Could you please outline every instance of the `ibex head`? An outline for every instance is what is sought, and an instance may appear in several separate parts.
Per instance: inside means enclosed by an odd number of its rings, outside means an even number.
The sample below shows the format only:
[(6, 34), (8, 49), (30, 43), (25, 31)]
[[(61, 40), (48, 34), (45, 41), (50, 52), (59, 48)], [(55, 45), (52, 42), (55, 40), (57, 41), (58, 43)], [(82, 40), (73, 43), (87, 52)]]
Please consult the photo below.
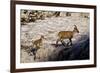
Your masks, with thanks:
[(41, 36), (42, 40), (44, 37), (42, 34)]
[(72, 31), (79, 33), (79, 31), (76, 25), (74, 25), (74, 30)]
[(41, 39), (47, 39), (42, 35), (41, 35)]

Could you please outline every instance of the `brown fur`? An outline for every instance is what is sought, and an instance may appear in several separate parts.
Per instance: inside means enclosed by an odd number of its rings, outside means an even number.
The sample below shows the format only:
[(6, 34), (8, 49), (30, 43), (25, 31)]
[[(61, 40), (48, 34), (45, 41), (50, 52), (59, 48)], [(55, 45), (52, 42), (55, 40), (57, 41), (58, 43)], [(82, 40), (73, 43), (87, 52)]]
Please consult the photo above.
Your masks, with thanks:
[(73, 36), (75, 33), (79, 33), (79, 30), (78, 30), (76, 25), (74, 25), (74, 30), (72, 31), (61, 31), (58, 33), (58, 37), (59, 37), (56, 42), (57, 45), (59, 43), (57, 42), (64, 40), (65, 39), (69, 39), (69, 40), (72, 45), (72, 40)]
[(38, 39), (34, 41), (32, 41), (34, 47), (36, 48), (40, 48), (40, 46), (41, 46), (43, 42), (44, 36), (41, 36), (40, 39)]

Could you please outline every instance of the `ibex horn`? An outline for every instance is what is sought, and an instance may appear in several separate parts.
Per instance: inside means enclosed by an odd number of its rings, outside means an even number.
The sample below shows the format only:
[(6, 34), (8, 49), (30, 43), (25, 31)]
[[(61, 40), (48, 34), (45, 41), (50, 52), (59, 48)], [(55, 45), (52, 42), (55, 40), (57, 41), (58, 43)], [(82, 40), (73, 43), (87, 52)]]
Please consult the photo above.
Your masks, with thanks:
[(74, 25), (75, 28), (78, 28), (76, 27), (78, 26)]

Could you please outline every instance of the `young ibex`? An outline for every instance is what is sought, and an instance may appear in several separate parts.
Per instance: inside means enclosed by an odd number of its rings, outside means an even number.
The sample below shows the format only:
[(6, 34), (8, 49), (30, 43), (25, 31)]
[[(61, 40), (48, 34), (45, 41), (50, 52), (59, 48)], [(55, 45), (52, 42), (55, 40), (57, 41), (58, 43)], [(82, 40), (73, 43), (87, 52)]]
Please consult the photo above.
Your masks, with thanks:
[(36, 47), (34, 48), (40, 48), (40, 46), (41, 46), (43, 42), (44, 36), (41, 35), (40, 39), (38, 39), (34, 41), (32, 41), (33, 45), (34, 46)]
[(56, 42), (57, 45), (60, 40), (61, 42), (65, 39), (69, 39), (69, 42), (67, 44), (71, 43), (69, 44), (72, 45), (72, 40), (73, 36), (75, 33), (79, 33), (79, 31), (76, 25), (74, 25), (74, 30), (72, 31), (60, 31), (58, 34), (58, 38)]

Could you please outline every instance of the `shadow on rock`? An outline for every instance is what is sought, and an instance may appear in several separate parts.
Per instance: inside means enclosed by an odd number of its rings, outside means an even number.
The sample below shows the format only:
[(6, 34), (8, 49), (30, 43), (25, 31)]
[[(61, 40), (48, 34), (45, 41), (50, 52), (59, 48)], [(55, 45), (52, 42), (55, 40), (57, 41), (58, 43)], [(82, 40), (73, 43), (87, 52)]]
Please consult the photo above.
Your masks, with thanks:
[(57, 47), (57, 51), (56, 49), (53, 54), (49, 57), (49, 61), (58, 61), (71, 60), (84, 60), (89, 59), (89, 38), (87, 38), (84, 40), (78, 41), (74, 43), (73, 44), (71, 47), (60, 48), (59, 50)]

